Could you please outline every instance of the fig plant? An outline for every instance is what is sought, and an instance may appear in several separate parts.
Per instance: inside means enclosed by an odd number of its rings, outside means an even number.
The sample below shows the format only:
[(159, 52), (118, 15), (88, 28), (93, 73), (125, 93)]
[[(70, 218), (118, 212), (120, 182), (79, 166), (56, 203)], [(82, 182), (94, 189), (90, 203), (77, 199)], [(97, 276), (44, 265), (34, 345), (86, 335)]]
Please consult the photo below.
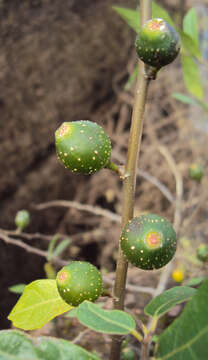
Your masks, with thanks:
[[(166, 265), (174, 256), (177, 244), (175, 231), (168, 220), (156, 214), (146, 214), (134, 218), (134, 203), (136, 180), (136, 170), (138, 161), (147, 93), (150, 81), (156, 78), (156, 74), (159, 69), (174, 60), (179, 51), (179, 35), (161, 18), (152, 19), (152, 2), (148, 0), (141, 0), (141, 30), (136, 42), (137, 51), (140, 58), (144, 62), (140, 62), (138, 80), (132, 118), (127, 159), (124, 172), (122, 173), (123, 187), (123, 196), (122, 227), (113, 295), (114, 310), (105, 310), (93, 302), (104, 294), (101, 275), (95, 266), (87, 262), (76, 260), (63, 267), (58, 273), (56, 279), (47, 279), (37, 280), (26, 286), (22, 295), (10, 313), (9, 318), (17, 328), (25, 330), (38, 329), (55, 317), (69, 311), (84, 325), (95, 331), (112, 334), (112, 342), (109, 360), (120, 360), (121, 346), (124, 336), (131, 333), (141, 344), (140, 359), (145, 360), (150, 359), (150, 345), (159, 319), (178, 303), (190, 300), (178, 324), (174, 324), (160, 336), (154, 349), (154, 359), (179, 359), (187, 348), (188, 354), (196, 353), (195, 344), (200, 347), (201, 336), (197, 336), (193, 341), (193, 334), (192, 327), (186, 327), (191, 312), (194, 324), (201, 319), (201, 331), (203, 335), (207, 330), (207, 325), (204, 321), (208, 315), (206, 303), (201, 298), (208, 293), (208, 281), (205, 280), (198, 290), (188, 286), (178, 286), (168, 290), (152, 299), (144, 310), (145, 314), (151, 318), (151, 325), (149, 329), (142, 321), (139, 330), (133, 317), (124, 311), (125, 288), (128, 262), (144, 270), (158, 269)], [(105, 168), (113, 170), (119, 173), (119, 166), (111, 162), (111, 143), (109, 137), (100, 126), (92, 122), (83, 120), (63, 123), (55, 133), (57, 155), (65, 167), (74, 173), (91, 174)], [(99, 359), (98, 355), (90, 353), (69, 341), (44, 337), (34, 340), (17, 330), (0, 332), (0, 352), (6, 354), (5, 359), (15, 356), (19, 359), (29, 358), (39, 360), (60, 358), (69, 360), (78, 359)], [(186, 328), (186, 336), (183, 340), (177, 334), (177, 327)], [(194, 313), (192, 309), (200, 309), (205, 313), (202, 319), (199, 310)]]

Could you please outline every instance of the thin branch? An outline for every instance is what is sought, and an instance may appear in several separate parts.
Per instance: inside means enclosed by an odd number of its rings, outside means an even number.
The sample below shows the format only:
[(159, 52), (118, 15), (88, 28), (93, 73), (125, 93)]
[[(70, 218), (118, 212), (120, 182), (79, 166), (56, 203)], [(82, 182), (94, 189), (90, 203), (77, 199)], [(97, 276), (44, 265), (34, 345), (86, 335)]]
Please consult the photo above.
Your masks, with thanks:
[(92, 330), (88, 328), (89, 329), (86, 329), (78, 334), (74, 339), (73, 341), (72, 339), (72, 343), (75, 344), (80, 343), (80, 342), (83, 338), (85, 335), (89, 334)]
[[(2, 239), (6, 244), (10, 244), (22, 248), (26, 251), (30, 253), (32, 253), (42, 257), (47, 258), (48, 254), (48, 252), (36, 248), (30, 245), (26, 244), (22, 241), (18, 239), (13, 239), (6, 235), (5, 230), (3, 233), (1, 229), (0, 230), (0, 239)], [(129, 284), (127, 286), (127, 290), (131, 292), (140, 292), (147, 293), (151, 295), (155, 294), (154, 293), (154, 289), (150, 287), (144, 287), (136, 286)], [(70, 260), (66, 261), (67, 260), (63, 260), (58, 257), (53, 257), (51, 261), (57, 264), (57, 265), (64, 266), (68, 264)], [(114, 280), (109, 278), (108, 275), (102, 275), (102, 276), (104, 283), (108, 284), (109, 285), (113, 285), (114, 281)]]
[[(0, 237), (5, 243), (14, 245), (19, 247), (22, 248), (28, 252), (47, 258), (48, 254), (48, 252), (36, 248), (30, 245), (26, 244), (20, 240), (16, 239), (13, 239), (8, 236), (0, 231)], [(61, 258), (55, 257), (51, 260), (59, 265), (63, 266), (67, 264), (68, 264), (68, 262), (60, 259)]]
[(118, 215), (110, 211), (99, 207), (86, 204), (82, 204), (78, 202), (74, 201), (56, 200), (58, 201), (50, 201), (45, 203), (39, 204), (32, 206), (37, 210), (43, 210), (52, 207), (58, 207), (75, 208), (75, 209), (89, 212), (99, 216), (103, 216), (111, 220), (111, 221), (120, 223), (122, 218)]
[[(155, 289), (151, 287), (139, 286), (128, 284), (127, 283), (126, 289), (131, 292), (136, 293), (146, 293), (151, 295), (152, 297), (154, 294)], [(106, 275), (102, 275), (103, 280), (106, 284), (113, 285), (114, 283), (114, 278), (110, 278)]]
[[(167, 148), (163, 146), (159, 146), (159, 150), (160, 152), (165, 158), (169, 166), (169, 167), (175, 178), (176, 186), (176, 198), (175, 205), (174, 222), (174, 226), (176, 233), (178, 233), (180, 228), (182, 217), (182, 211), (183, 189), (183, 179), (181, 174), (174, 159)], [(166, 289), (167, 283), (168, 281), (173, 268), (173, 263), (171, 260), (163, 270), (160, 277), (157, 287), (154, 292), (154, 297), (158, 296), (160, 294)], [(152, 320), (150, 320), (148, 324), (148, 328), (150, 329), (152, 324)]]
[(182, 214), (182, 209), (183, 189), (183, 179), (181, 175), (180, 171), (179, 171), (174, 159), (167, 148), (164, 146), (159, 146), (159, 148), (158, 148), (160, 152), (165, 158), (169, 166), (169, 167), (175, 178), (176, 186), (176, 197), (175, 204), (174, 223), (174, 227), (177, 234), (178, 232), (180, 227)]
[[(31, 233), (33, 234), (23, 232), (17, 233), (16, 230), (6, 230), (0, 229), (0, 233), (1, 232), (9, 236), (15, 237), (22, 238), (26, 240), (32, 240), (39, 239), (43, 240), (50, 241), (53, 239), (53, 236), (49, 235), (47, 235), (39, 233)], [(60, 238), (68, 237), (67, 236), (67, 235), (59, 234)]]
[[(134, 214), (135, 189), (136, 187), (136, 171), (138, 164), (143, 126), (145, 106), (147, 98), (148, 89), (152, 76), (148, 75), (149, 68), (141, 62), (139, 64), (139, 73), (137, 79), (137, 83), (135, 95), (135, 100), (133, 108), (127, 156), (125, 167), (125, 176), (123, 180), (123, 198), (122, 221), (122, 227), (124, 227)], [(113, 292), (114, 309), (120, 310), (124, 310), (124, 302), (126, 281), (128, 265), (119, 245), (119, 253), (117, 262), (115, 282)], [(142, 24), (151, 17), (152, 11), (152, 0), (140, 0), (140, 9), (141, 15), (140, 19)], [(120, 336), (113, 336), (112, 341), (110, 357), (110, 360), (118, 360), (120, 357), (122, 337)]]
[[(136, 172), (137, 176), (139, 176), (143, 178), (151, 183), (159, 189), (161, 193), (165, 196), (170, 203), (172, 203), (176, 200), (175, 199), (173, 195), (167, 187), (158, 179), (154, 176), (150, 174), (144, 170), (138, 168)], [(121, 163), (125, 162), (124, 161), (124, 157), (120, 154), (117, 152), (113, 152), (113, 157), (118, 161)]]

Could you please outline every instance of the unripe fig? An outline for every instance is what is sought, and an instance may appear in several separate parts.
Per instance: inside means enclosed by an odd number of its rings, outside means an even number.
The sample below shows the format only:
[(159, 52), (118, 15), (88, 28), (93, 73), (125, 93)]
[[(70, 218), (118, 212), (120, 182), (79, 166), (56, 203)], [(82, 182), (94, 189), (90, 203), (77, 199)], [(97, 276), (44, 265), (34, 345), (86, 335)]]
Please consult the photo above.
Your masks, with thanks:
[(155, 214), (147, 214), (136, 217), (129, 221), (122, 231), (121, 238), (121, 248), (126, 259), (135, 266), (142, 269), (147, 270), (159, 269), (168, 263), (174, 255), (176, 250), (176, 234), (171, 224), (164, 218)]
[(200, 244), (197, 249), (197, 257), (200, 261), (204, 262), (208, 262), (208, 245), (204, 244)]
[(192, 179), (197, 181), (200, 182), (204, 174), (203, 172), (203, 168), (198, 164), (193, 163), (189, 168), (189, 174), (191, 178)]
[(139, 57), (144, 63), (149, 65), (157, 69), (157, 70), (166, 65), (170, 63), (175, 59), (179, 52), (180, 48), (180, 39), (178, 34), (176, 30), (164, 20), (159, 18), (154, 18), (147, 21), (141, 28), (138, 33), (136, 40), (136, 51)]
[(65, 122), (58, 128), (55, 135), (57, 155), (66, 168), (73, 172), (87, 174), (91, 174), (105, 167), (109, 162), (111, 154), (111, 143), (109, 137), (99, 125), (90, 121), (80, 120), (82, 121)]
[(131, 348), (126, 348), (122, 350), (121, 356), (121, 360), (136, 360), (136, 356), (134, 350)]
[(26, 210), (22, 210), (18, 211), (15, 217), (15, 223), (18, 229), (21, 231), (26, 227), (29, 225), (30, 221), (30, 215), (28, 211)]
[(85, 300), (88, 300), (93, 302), (101, 295), (103, 287), (102, 283), (102, 279), (100, 273), (95, 266), (87, 262), (77, 261), (73, 261), (68, 265), (62, 268), (58, 273), (56, 279), (57, 287), (60, 295), (64, 301), (73, 306), (77, 306)]

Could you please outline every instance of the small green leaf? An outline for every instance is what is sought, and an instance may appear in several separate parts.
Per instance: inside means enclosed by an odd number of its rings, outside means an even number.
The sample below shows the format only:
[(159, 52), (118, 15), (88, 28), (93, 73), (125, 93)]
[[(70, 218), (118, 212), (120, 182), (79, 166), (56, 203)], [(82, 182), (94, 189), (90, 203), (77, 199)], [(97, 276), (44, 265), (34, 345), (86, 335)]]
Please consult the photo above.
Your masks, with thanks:
[(191, 8), (187, 13), (184, 18), (183, 21), (183, 28), (184, 32), (190, 36), (196, 43), (198, 46), (199, 44), (198, 27), (198, 19), (196, 10), (193, 8)]
[(120, 15), (122, 19), (126, 21), (126, 22), (131, 28), (137, 32), (138, 32), (140, 24), (140, 15), (138, 10), (134, 10), (127, 8), (119, 7), (115, 6), (111, 7)]
[(185, 55), (181, 56), (181, 57), (185, 84), (190, 93), (195, 96), (200, 101), (203, 97), (203, 90), (200, 77), (198, 68), (196, 64), (192, 58), (188, 56)]
[(1, 331), (0, 332), (0, 359), (3, 360), (39, 360), (39, 359), (36, 354), (36, 352), (34, 346), (30, 337), (26, 335), (22, 332), (15, 330), (3, 330)]
[(33, 282), (26, 286), (22, 295), (12, 310), (8, 317), (13, 323), (13, 325), (19, 328), (26, 330), (31, 330), (40, 328), (49, 321), (55, 317), (65, 312), (70, 310), (72, 307), (63, 301), (58, 292), (55, 280), (37, 280)]
[(180, 317), (173, 322), (162, 334), (159, 338), (159, 344), (157, 354), (157, 359), (166, 360), (192, 360), (190, 359), (203, 360), (208, 359), (208, 345), (207, 347), (208, 339), (208, 305), (207, 307), (208, 299), (208, 278), (202, 284), (196, 292), (191, 300), (189, 301)]
[(185, 285), (188, 286), (193, 287), (191, 286), (195, 286), (201, 284), (204, 280), (206, 278), (202, 277), (196, 277), (198, 278), (193, 278), (187, 281)]
[(56, 243), (60, 237), (59, 233), (58, 235), (57, 233), (56, 236), (55, 234), (49, 244), (48, 249), (48, 253), (47, 260), (50, 261), (53, 255), (53, 250), (55, 246)]
[(196, 42), (190, 36), (184, 32), (178, 29), (179, 34), (181, 39), (182, 47), (185, 52), (186, 55), (192, 56), (198, 59), (202, 59), (200, 58), (202, 57), (200, 49)]
[(39, 337), (36, 341), (37, 352), (38, 358), (40, 360), (93, 360), (97, 360), (101, 359), (96, 355), (92, 355), (94, 354), (90, 353), (81, 347), (70, 342), (62, 339), (49, 338), (45, 337)]
[(135, 81), (137, 77), (138, 73), (138, 66), (136, 66), (132, 73), (129, 77), (124, 87), (124, 90), (129, 91), (132, 85)]
[(164, 292), (156, 297), (150, 301), (148, 305), (145, 307), (144, 311), (146, 315), (160, 317), (170, 310), (172, 308), (177, 304), (181, 303), (188, 300), (193, 296), (196, 291), (197, 290), (190, 287), (184, 286), (176, 286)]
[(203, 108), (207, 113), (208, 111), (208, 105), (202, 101), (198, 100), (199, 99), (194, 99), (184, 94), (178, 93), (173, 93), (172, 95), (175, 99), (180, 101), (186, 104), (197, 106), (199, 106)]
[(197, 100), (190, 97), (184, 94), (178, 93), (173, 93), (172, 95), (175, 99), (180, 101), (186, 104), (197, 106), (199, 106), (200, 105), (198, 101)]
[(153, 18), (161, 18), (167, 22), (168, 23), (175, 28), (176, 28), (176, 26), (170, 16), (166, 10), (160, 6), (155, 2), (153, 0), (152, 5), (152, 12)]
[(19, 283), (21, 284), (12, 285), (14, 286), (9, 287), (9, 291), (16, 294), (22, 294), (26, 286), (26, 284), (25, 284)]
[(84, 301), (83, 303), (79, 305), (77, 313), (78, 320), (83, 324), (88, 327), (96, 331), (111, 334), (127, 334), (134, 330), (136, 326), (134, 319), (128, 314), (122, 311), (116, 310), (104, 310), (95, 304), (88, 301)]
[(70, 240), (69, 239), (65, 239), (61, 241), (57, 246), (53, 252), (52, 257), (57, 256), (58, 256), (67, 248), (70, 243)]

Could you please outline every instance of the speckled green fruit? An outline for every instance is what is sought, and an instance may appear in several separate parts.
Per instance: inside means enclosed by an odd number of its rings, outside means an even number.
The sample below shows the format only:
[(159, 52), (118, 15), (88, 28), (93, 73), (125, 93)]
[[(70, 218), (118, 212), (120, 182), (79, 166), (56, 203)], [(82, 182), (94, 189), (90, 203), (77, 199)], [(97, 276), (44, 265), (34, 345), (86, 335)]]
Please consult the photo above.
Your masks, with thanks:
[(134, 350), (130, 348), (126, 348), (122, 351), (121, 356), (121, 360), (136, 360), (136, 356)]
[(197, 249), (197, 257), (200, 261), (204, 262), (208, 262), (208, 245), (204, 244), (200, 244), (198, 248)]
[(57, 129), (55, 136), (57, 155), (66, 168), (76, 173), (91, 174), (98, 171), (106, 166), (110, 160), (111, 152), (111, 143), (109, 137), (99, 125), (90, 121), (80, 120), (82, 121), (65, 122)]
[(189, 174), (191, 178), (192, 179), (197, 181), (200, 182), (204, 174), (203, 172), (203, 168), (198, 164), (194, 164), (196, 163), (192, 164), (191, 165), (189, 168)]
[(144, 63), (149, 65), (157, 69), (169, 64), (175, 59), (178, 54), (180, 50), (180, 39), (178, 34), (176, 30), (164, 20), (159, 18), (154, 18), (149, 20), (143, 25), (138, 33), (136, 40), (136, 51), (139, 57)]
[(22, 230), (29, 225), (30, 221), (30, 215), (28, 211), (26, 210), (21, 210), (19, 211), (18, 211), (15, 217), (15, 223), (18, 229)]
[(100, 273), (95, 266), (87, 262), (77, 261), (73, 261), (68, 265), (62, 268), (58, 273), (56, 279), (57, 287), (60, 295), (64, 301), (73, 306), (77, 306), (85, 300), (88, 300), (93, 302), (101, 295), (103, 287), (102, 283), (102, 279)]
[(168, 263), (173, 257), (175, 253), (177, 244), (176, 238), (176, 234), (171, 224), (164, 218), (155, 214), (147, 214), (136, 217), (129, 221), (122, 231), (121, 238), (121, 248), (125, 257), (126, 257), (128, 261), (137, 267), (147, 270), (159, 269)]

